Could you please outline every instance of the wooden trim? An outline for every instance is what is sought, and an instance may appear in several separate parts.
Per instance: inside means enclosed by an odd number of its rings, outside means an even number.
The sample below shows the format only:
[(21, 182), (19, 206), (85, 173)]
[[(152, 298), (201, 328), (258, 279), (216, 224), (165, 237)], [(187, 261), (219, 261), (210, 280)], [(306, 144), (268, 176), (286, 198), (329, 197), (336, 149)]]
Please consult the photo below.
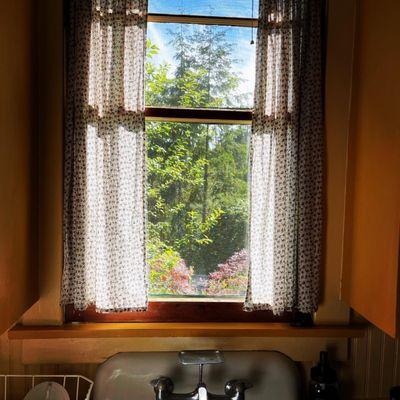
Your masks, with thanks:
[(207, 25), (234, 26), (241, 27), (258, 27), (258, 19), (256, 18), (225, 17), (209, 16), (187, 15), (165, 14), (153, 13), (149, 13), (147, 19), (148, 22), (165, 23), (198, 24)]
[(211, 322), (289, 322), (292, 320), (292, 313), (286, 313), (281, 316), (275, 316), (271, 311), (265, 310), (258, 310), (251, 312), (244, 312), (242, 303), (234, 302), (198, 302), (194, 301), (188, 302), (174, 301), (150, 301), (147, 312), (98, 313), (94, 306), (90, 307), (83, 311), (78, 311), (71, 305), (65, 306), (65, 321), (68, 322), (130, 322), (175, 322), (188, 323)]
[(295, 361), (315, 363), (319, 358), (319, 354), (322, 349), (328, 349), (335, 361), (344, 362), (348, 360), (348, 338), (298, 337), (260, 337), (256, 338), (240, 337), (164, 337), (160, 338), (148, 337), (114, 337), (112, 338), (70, 338), (48, 339), (29, 339), (10, 341), (11, 345), (21, 348), (22, 363), (30, 365), (37, 364), (99, 364), (117, 353), (124, 352), (176, 352), (188, 349), (197, 350), (218, 349), (222, 351), (275, 351), (282, 352)]
[(252, 118), (252, 110), (246, 109), (212, 109), (196, 108), (198, 109), (186, 108), (160, 107), (146, 107), (145, 112), (145, 116), (146, 120), (151, 121), (178, 122), (203, 123), (234, 124), (251, 124)]
[(16, 326), (8, 332), (9, 339), (50, 339), (73, 338), (112, 338), (135, 337), (310, 337), (337, 338), (360, 337), (364, 336), (364, 328), (360, 326), (316, 326), (312, 328), (300, 328), (292, 327), (286, 323), (76, 323), (74, 324), (65, 324), (61, 326)]

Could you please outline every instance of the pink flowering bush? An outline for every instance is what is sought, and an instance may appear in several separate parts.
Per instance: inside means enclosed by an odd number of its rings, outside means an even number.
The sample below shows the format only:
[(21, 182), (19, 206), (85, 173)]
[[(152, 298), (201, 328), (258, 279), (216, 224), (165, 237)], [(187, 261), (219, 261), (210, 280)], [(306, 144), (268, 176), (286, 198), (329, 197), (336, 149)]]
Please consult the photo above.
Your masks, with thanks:
[(235, 253), (224, 262), (226, 263), (219, 264), (216, 270), (208, 275), (208, 286), (205, 293), (210, 296), (232, 296), (243, 295), (246, 291), (248, 276), (247, 277), (248, 269), (248, 259), (246, 250), (243, 249)]
[(153, 243), (149, 245), (148, 249), (149, 255), (148, 261), (150, 269), (150, 294), (155, 295), (169, 294), (176, 295), (186, 295), (194, 293), (195, 289), (192, 284), (191, 280), (193, 273), (193, 269), (187, 267), (185, 262), (180, 256), (178, 252), (170, 248), (162, 246), (158, 246)]

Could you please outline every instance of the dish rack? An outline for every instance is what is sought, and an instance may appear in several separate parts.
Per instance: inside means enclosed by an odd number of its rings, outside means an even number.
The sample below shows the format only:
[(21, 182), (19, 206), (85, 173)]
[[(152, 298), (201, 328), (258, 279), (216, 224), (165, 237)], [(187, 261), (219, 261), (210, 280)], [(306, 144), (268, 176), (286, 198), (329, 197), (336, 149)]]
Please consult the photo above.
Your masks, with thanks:
[(46, 381), (53, 381), (58, 383), (64, 387), (69, 394), (71, 400), (89, 400), (93, 388), (94, 382), (84, 376), (78, 375), (44, 375), (38, 374), (32, 375), (18, 374), (0, 375), (0, 400), (6, 400), (16, 398), (10, 395), (12, 388), (18, 388), (18, 393), (22, 392), (21, 388), (25, 388), (24, 396), (34, 387), (39, 384)]

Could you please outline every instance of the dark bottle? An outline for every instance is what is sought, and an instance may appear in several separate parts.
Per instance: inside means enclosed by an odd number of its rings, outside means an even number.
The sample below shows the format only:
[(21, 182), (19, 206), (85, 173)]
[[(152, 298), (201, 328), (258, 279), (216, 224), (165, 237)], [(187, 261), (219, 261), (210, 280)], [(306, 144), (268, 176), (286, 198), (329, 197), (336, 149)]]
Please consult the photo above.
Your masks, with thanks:
[(394, 386), (396, 387), (392, 387), (390, 391), (390, 400), (400, 400), (400, 386)]
[(320, 360), (318, 364), (311, 369), (311, 379), (309, 391), (309, 400), (336, 400), (340, 399), (336, 371), (329, 365), (328, 358), (328, 354), (325, 350), (320, 353)]

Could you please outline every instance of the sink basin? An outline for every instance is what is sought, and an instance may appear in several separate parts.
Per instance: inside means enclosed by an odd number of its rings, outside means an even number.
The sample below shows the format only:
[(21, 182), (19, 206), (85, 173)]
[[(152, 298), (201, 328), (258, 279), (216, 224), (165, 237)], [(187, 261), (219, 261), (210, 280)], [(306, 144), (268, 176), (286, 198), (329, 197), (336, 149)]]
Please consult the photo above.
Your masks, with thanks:
[[(173, 381), (175, 386), (174, 391), (178, 393), (184, 393), (192, 391), (196, 387), (198, 380), (198, 367), (194, 365), (182, 365), (179, 360), (177, 352), (134, 352), (130, 353), (119, 353), (110, 358), (100, 365), (97, 371), (94, 389), (94, 400), (154, 400), (154, 391), (149, 381), (160, 376), (169, 376)], [(272, 351), (238, 351), (236, 352), (223, 352), (224, 363), (204, 366), (203, 380), (210, 392), (223, 394), (225, 382), (238, 378), (247, 380), (253, 384), (252, 388), (246, 392), (246, 400), (270, 400), (274, 399), (285, 400), (300, 400), (300, 382), (299, 373), (295, 363), (288, 357), (281, 353)]]

